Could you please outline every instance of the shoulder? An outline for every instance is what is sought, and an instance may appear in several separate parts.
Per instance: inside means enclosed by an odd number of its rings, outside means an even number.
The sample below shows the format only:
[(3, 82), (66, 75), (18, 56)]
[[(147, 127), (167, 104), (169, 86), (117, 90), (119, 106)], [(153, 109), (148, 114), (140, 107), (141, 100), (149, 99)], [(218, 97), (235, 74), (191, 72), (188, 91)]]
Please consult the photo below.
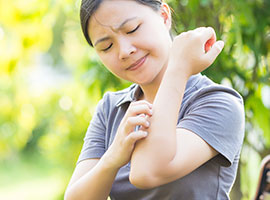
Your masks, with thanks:
[(232, 116), (242, 121), (244, 120), (244, 102), (242, 96), (235, 90), (233, 88), (215, 83), (211, 80), (205, 76), (197, 76), (195, 84), (188, 88), (188, 90), (185, 95), (185, 100), (182, 111), (186, 114), (191, 111), (197, 110), (198, 111), (200, 110), (206, 112), (203, 114), (209, 114), (208, 110), (209, 111), (216, 111), (213, 113), (210, 115), (217, 115), (221, 118), (222, 117), (227, 118)]
[(179, 121), (179, 127), (185, 128), (192, 131), (198, 135), (203, 139), (232, 163), (235, 156), (241, 147), (243, 140), (245, 128), (245, 117), (243, 100), (240, 94), (232, 88), (214, 83), (214, 82), (207, 78), (202, 76), (190, 92), (182, 111), (182, 116)]
[(194, 85), (192, 90), (189, 95), (189, 97), (186, 101), (183, 107), (183, 119), (194, 119), (199, 121), (200, 127), (208, 126), (208, 128), (213, 127), (221, 132), (228, 132), (238, 133), (240, 141), (242, 139), (244, 131), (245, 119), (244, 104), (243, 99), (237, 91), (232, 88), (222, 85), (215, 83), (205, 76), (201, 76), (199, 81)]
[(242, 97), (237, 91), (230, 87), (215, 83), (207, 77), (205, 76), (200, 76), (199, 79), (193, 87), (193, 89), (190, 93), (189, 98), (190, 96), (189, 101), (206, 103), (205, 101), (209, 102), (209, 103), (213, 102), (220, 103), (232, 103), (228, 105), (232, 106), (236, 104), (241, 107), (243, 108), (244, 103)]

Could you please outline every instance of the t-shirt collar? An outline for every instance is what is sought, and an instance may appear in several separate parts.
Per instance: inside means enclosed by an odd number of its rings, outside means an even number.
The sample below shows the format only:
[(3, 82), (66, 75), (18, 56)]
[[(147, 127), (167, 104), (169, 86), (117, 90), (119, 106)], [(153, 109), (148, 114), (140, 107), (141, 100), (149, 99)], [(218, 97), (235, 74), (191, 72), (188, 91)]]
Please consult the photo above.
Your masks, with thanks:
[(118, 101), (116, 105), (118, 107), (128, 102), (131, 103), (129, 102), (137, 101), (141, 94), (143, 93), (142, 90), (138, 84), (133, 84), (129, 87), (129, 91), (125, 94), (125, 96)]

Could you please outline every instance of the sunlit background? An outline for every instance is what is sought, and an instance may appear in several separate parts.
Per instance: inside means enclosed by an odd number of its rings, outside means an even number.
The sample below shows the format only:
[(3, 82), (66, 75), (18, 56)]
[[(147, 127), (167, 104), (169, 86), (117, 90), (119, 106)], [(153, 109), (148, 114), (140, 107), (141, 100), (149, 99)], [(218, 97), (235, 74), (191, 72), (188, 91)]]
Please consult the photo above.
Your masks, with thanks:
[[(127, 87), (130, 83), (115, 78), (102, 66), (94, 52), (87, 44), (83, 37), (80, 27), (79, 16), (79, 10), (80, 0), (71, 0), (0, 0), (0, 199), (9, 200), (17, 199), (36, 200), (63, 199), (64, 192), (76, 163), (83, 142), (83, 138), (98, 101), (106, 90), (114, 91)], [(258, 179), (260, 163), (263, 157), (270, 153), (270, 52), (270, 0), (169, 0), (169, 4), (173, 9), (175, 24), (174, 32), (178, 33), (201, 26), (211, 26), (215, 28), (218, 37), (225, 41), (225, 47), (215, 63), (204, 73), (216, 82), (232, 87), (239, 91), (245, 100), (246, 122), (246, 135), (242, 152), (238, 176), (231, 194), (232, 200), (247, 200), (254, 196)]]

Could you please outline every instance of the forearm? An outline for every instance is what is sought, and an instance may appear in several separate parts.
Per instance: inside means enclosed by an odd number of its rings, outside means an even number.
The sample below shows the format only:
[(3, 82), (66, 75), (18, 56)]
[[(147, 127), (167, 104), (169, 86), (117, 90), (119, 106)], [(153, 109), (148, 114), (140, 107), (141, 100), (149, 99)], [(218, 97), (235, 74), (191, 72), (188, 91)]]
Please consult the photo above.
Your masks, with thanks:
[(90, 200), (88, 199), (95, 200), (107, 200), (108, 197), (113, 183), (115, 179), (115, 177), (118, 171), (119, 170), (108, 166), (102, 157), (99, 162), (87, 173), (83, 176), (76, 182), (69, 186), (65, 194), (65, 200), (78, 200), (76, 199), (85, 200)]
[(154, 174), (158, 173), (160, 175), (161, 171), (165, 172), (170, 163), (173, 159), (176, 153), (176, 128), (178, 117), (178, 112), (179, 112), (186, 85), (189, 75), (182, 73), (180, 75), (179, 70), (173, 70), (176, 68), (173, 66), (168, 66), (168, 68), (164, 75), (163, 79), (155, 98), (153, 105), (153, 115), (150, 121), (151, 125), (148, 130), (149, 134), (147, 138), (141, 141), (136, 144), (135, 150), (132, 156), (131, 176), (135, 176), (145, 170)]

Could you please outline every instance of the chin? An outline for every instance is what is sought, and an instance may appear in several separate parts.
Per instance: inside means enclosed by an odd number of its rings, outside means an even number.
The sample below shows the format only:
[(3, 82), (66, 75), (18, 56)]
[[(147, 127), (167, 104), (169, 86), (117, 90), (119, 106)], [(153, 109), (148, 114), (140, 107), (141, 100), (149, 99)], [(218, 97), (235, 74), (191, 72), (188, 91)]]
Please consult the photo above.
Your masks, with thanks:
[(145, 85), (149, 85), (158, 83), (159, 85), (159, 79), (162, 79), (163, 73), (164, 72), (163, 68), (159, 66), (160, 67), (154, 67), (148, 66), (149, 67), (145, 67), (147, 68), (135, 77), (132, 77), (131, 82), (136, 83), (142, 86)]
[(143, 78), (138, 79), (134, 80), (134, 83), (136, 83), (143, 86), (144, 85), (149, 85), (155, 82), (153, 81), (155, 80), (157, 76), (149, 77), (144, 76)]

